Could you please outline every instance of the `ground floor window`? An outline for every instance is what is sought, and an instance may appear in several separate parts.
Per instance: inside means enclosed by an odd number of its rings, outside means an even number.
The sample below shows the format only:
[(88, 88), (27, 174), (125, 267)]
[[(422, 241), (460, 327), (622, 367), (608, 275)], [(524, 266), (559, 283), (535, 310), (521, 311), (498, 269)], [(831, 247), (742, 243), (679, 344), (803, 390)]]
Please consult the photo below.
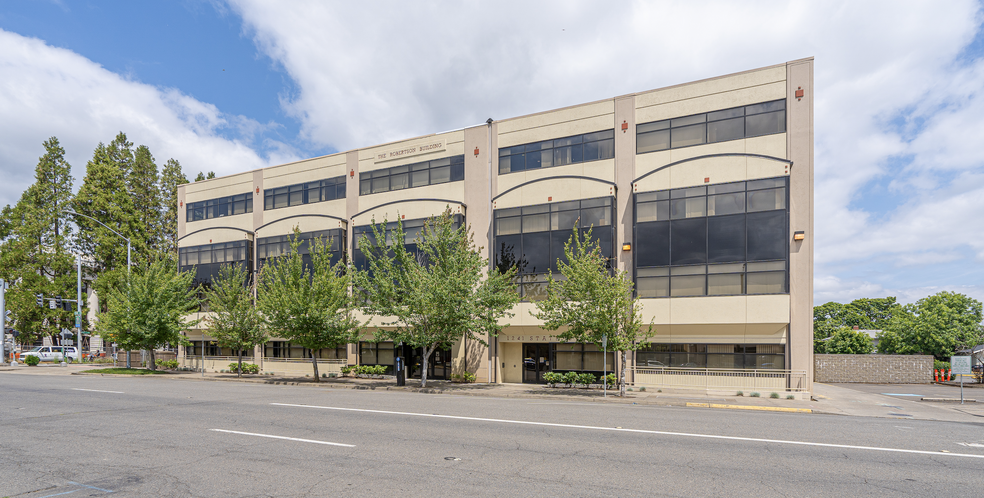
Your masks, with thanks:
[[(203, 354), (202, 347), (202, 341), (191, 341), (191, 345), (186, 347), (186, 356), (200, 356)], [(220, 356), (221, 350), (214, 342), (206, 341), (204, 352), (204, 356)]]
[(390, 341), (376, 343), (372, 342), (359, 342), (359, 365), (382, 365), (393, 366), (395, 363), (395, 356), (394, 343)]
[(636, 352), (636, 367), (643, 367), (719, 368), (726, 369), (785, 369), (785, 345), (779, 344), (764, 345), (758, 344), (672, 344), (650, 343)]

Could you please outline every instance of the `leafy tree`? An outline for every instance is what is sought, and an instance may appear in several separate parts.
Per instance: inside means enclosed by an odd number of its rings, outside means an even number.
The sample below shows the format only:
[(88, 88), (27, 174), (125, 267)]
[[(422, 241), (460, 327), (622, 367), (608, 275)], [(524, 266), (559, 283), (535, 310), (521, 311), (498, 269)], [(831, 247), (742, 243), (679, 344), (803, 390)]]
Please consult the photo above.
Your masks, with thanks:
[(895, 297), (887, 297), (885, 298), (859, 298), (847, 304), (830, 302), (814, 307), (814, 337), (815, 341), (831, 337), (835, 331), (842, 327), (865, 329), (883, 329), (897, 317), (906, 313), (905, 309), (897, 303)]
[(185, 321), (186, 315), (198, 309), (197, 289), (192, 286), (193, 272), (179, 272), (175, 266), (174, 261), (168, 258), (155, 258), (149, 265), (135, 268), (131, 274), (125, 278), (122, 285), (110, 287), (107, 297), (107, 311), (98, 315), (97, 332), (111, 342), (115, 342), (124, 350), (145, 349), (150, 351), (149, 369), (156, 370), (154, 349), (164, 344), (189, 344), (180, 331), (196, 324)]
[(75, 244), (75, 236), (72, 225), (64, 212), (73, 200), (71, 168), (64, 157), (65, 152), (55, 136), (44, 142), (45, 153), (39, 160), (35, 170), (35, 182), (23, 193), (16, 206), (4, 208), (2, 215), (0, 246), (0, 276), (13, 285), (7, 294), (7, 309), (11, 311), (14, 327), (23, 334), (17, 338), (20, 343), (32, 343), (40, 336), (53, 334), (75, 324), (70, 310), (50, 309), (46, 300), (43, 307), (37, 307), (35, 294), (42, 294), (47, 298), (58, 296), (73, 300), (76, 294), (75, 258), (70, 252)]
[(257, 294), (258, 307), (271, 336), (280, 337), (311, 350), (311, 358), (314, 370), (314, 381), (319, 382), (317, 359), (313, 352), (325, 348), (333, 348), (356, 341), (361, 323), (352, 316), (356, 307), (349, 290), (351, 278), (343, 263), (331, 264), (330, 244), (317, 238), (310, 243), (311, 267), (305, 266), (300, 251), (299, 232), (296, 228), (290, 240), (290, 252), (267, 260), (260, 273)]
[(211, 170), (208, 174), (206, 179), (212, 179), (216, 178), (216, 174), (212, 171)]
[(626, 352), (640, 348), (652, 334), (652, 324), (645, 328), (641, 319), (641, 305), (638, 298), (633, 298), (633, 284), (624, 271), (611, 269), (596, 240), (591, 240), (591, 230), (582, 236), (575, 225), (573, 236), (566, 242), (564, 252), (565, 260), (558, 260), (559, 271), (564, 278), (556, 279), (551, 271), (548, 277), (547, 298), (536, 303), (537, 310), (531, 314), (544, 321), (543, 329), (554, 331), (564, 329), (557, 337), (562, 340), (583, 343), (596, 343), (600, 348), (607, 337), (608, 349), (619, 352), (621, 357), (620, 396), (625, 396)]
[(213, 280), (212, 285), (205, 294), (211, 313), (207, 319), (209, 332), (216, 340), (220, 347), (230, 348), (237, 352), (238, 360), (238, 376), (241, 377), (243, 351), (265, 343), (267, 339), (262, 326), (262, 320), (254, 303), (251, 289), (249, 272), (240, 264), (231, 264), (222, 266), (217, 277)]
[(973, 346), (984, 341), (981, 324), (982, 318), (982, 303), (963, 294), (945, 291), (919, 300), (913, 304), (904, 307), (908, 314), (894, 317), (879, 337), (879, 352), (891, 354), (931, 354), (940, 360), (947, 360), (955, 350)]
[[(395, 317), (388, 329), (377, 329), (376, 337), (423, 349), (423, 363), (421, 371), (421, 386), (426, 387), (429, 356), (437, 349), (449, 349), (456, 341), (470, 338), (486, 346), (485, 337), (497, 335), (506, 325), (499, 320), (512, 315), (509, 311), (519, 299), (510, 281), (515, 274), (515, 269), (488, 272), (489, 262), (481, 256), (481, 248), (476, 247), (468, 226), (455, 227), (452, 214), (448, 208), (442, 215), (427, 220), (417, 241), (417, 253), (407, 250), (401, 222), (387, 235), (385, 219), (380, 226), (373, 220), (373, 239), (366, 236), (358, 243), (366, 255), (367, 267), (355, 272), (355, 286), (359, 291), (363, 309), (368, 314)], [(387, 246), (387, 239), (392, 241), (392, 246)]]
[(162, 205), (161, 242), (161, 251), (177, 255), (177, 221), (179, 214), (178, 209), (177, 189), (180, 185), (190, 183), (182, 172), (180, 162), (172, 158), (167, 161), (161, 173), (159, 197)]
[(200, 181), (204, 181), (206, 179), (204, 174), (201, 172), (199, 172), (194, 181), (196, 182)]
[(820, 354), (868, 354), (872, 353), (874, 349), (871, 338), (867, 333), (854, 330), (848, 327), (841, 327), (835, 331), (829, 339), (824, 341), (815, 342), (815, 353)]

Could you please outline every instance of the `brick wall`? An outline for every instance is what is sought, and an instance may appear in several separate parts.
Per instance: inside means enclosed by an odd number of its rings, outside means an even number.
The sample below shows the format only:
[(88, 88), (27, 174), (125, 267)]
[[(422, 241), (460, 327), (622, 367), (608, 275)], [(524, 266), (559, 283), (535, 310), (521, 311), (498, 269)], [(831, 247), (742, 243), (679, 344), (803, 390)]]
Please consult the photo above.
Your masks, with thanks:
[(815, 381), (826, 383), (892, 383), (903, 384), (928, 383), (932, 382), (933, 355), (885, 355), (877, 354), (861, 355), (839, 354), (816, 354), (815, 359)]

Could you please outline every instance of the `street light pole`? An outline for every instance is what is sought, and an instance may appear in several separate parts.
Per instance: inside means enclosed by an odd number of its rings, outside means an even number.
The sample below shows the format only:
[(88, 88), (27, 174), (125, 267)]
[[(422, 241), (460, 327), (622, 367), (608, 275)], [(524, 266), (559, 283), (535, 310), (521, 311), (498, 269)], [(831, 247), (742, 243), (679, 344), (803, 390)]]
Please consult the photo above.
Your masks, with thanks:
[[(127, 261), (128, 277), (131, 276), (132, 271), (131, 266), (131, 240), (93, 217), (70, 210), (63, 210), (64, 213), (83, 217), (92, 220), (123, 239), (127, 241)], [(131, 364), (129, 351), (127, 351), (127, 363), (126, 368), (131, 368)], [(81, 288), (79, 283), (79, 296), (81, 293)], [(78, 347), (81, 348), (81, 342)], [(81, 301), (80, 299), (79, 305), (81, 305)]]

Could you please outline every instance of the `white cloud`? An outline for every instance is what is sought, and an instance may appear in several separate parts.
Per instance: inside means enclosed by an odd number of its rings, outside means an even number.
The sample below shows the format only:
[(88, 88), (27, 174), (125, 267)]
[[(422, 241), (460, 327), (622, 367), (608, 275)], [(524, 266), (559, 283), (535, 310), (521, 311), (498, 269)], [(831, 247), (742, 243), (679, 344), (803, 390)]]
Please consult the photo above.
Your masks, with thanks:
[[(0, 137), (0, 166), (6, 177), (0, 188), (0, 202), (13, 204), (32, 181), (37, 160), (44, 152), (42, 142), (52, 136), (58, 137), (68, 156), (78, 187), (85, 175), (85, 166), (98, 142), (108, 143), (122, 130), (132, 143), (149, 146), (160, 167), (170, 157), (180, 160), (186, 174), (193, 177), (198, 171), (215, 171), (219, 176), (294, 159), (295, 155), (291, 149), (268, 143), (266, 149), (275, 151), (266, 158), (260, 156), (250, 143), (254, 135), (266, 126), (246, 117), (226, 115), (213, 105), (199, 101), (173, 88), (160, 88), (125, 78), (70, 50), (50, 46), (39, 40), (0, 30)], [(222, 136), (227, 131), (239, 138), (231, 140)]]
[[(984, 70), (981, 60), (963, 68), (954, 61), (981, 26), (980, 4), (968, 0), (943, 3), (853, 2), (736, 3), (732, 2), (628, 3), (562, 2), (406, 3), (343, 4), (318, 2), (292, 3), (291, 9), (258, 0), (228, 0), (261, 50), (284, 68), (297, 83), (298, 94), (284, 97), (284, 107), (302, 122), (302, 135), (316, 145), (346, 149), (502, 118), (794, 60), (806, 56), (816, 56), (816, 209), (817, 299), (842, 299), (887, 289), (876, 277), (862, 278), (837, 264), (876, 257), (888, 268), (949, 262), (960, 246), (984, 251), (968, 233), (980, 233), (984, 225), (984, 185), (978, 178), (984, 159), (979, 145), (984, 137), (984, 102), (978, 95)], [(901, 198), (894, 205), (858, 207), (871, 181), (886, 185), (884, 195)], [(897, 158), (909, 158), (909, 167), (892, 167)], [(842, 279), (849, 284), (824, 287), (818, 284)]]

